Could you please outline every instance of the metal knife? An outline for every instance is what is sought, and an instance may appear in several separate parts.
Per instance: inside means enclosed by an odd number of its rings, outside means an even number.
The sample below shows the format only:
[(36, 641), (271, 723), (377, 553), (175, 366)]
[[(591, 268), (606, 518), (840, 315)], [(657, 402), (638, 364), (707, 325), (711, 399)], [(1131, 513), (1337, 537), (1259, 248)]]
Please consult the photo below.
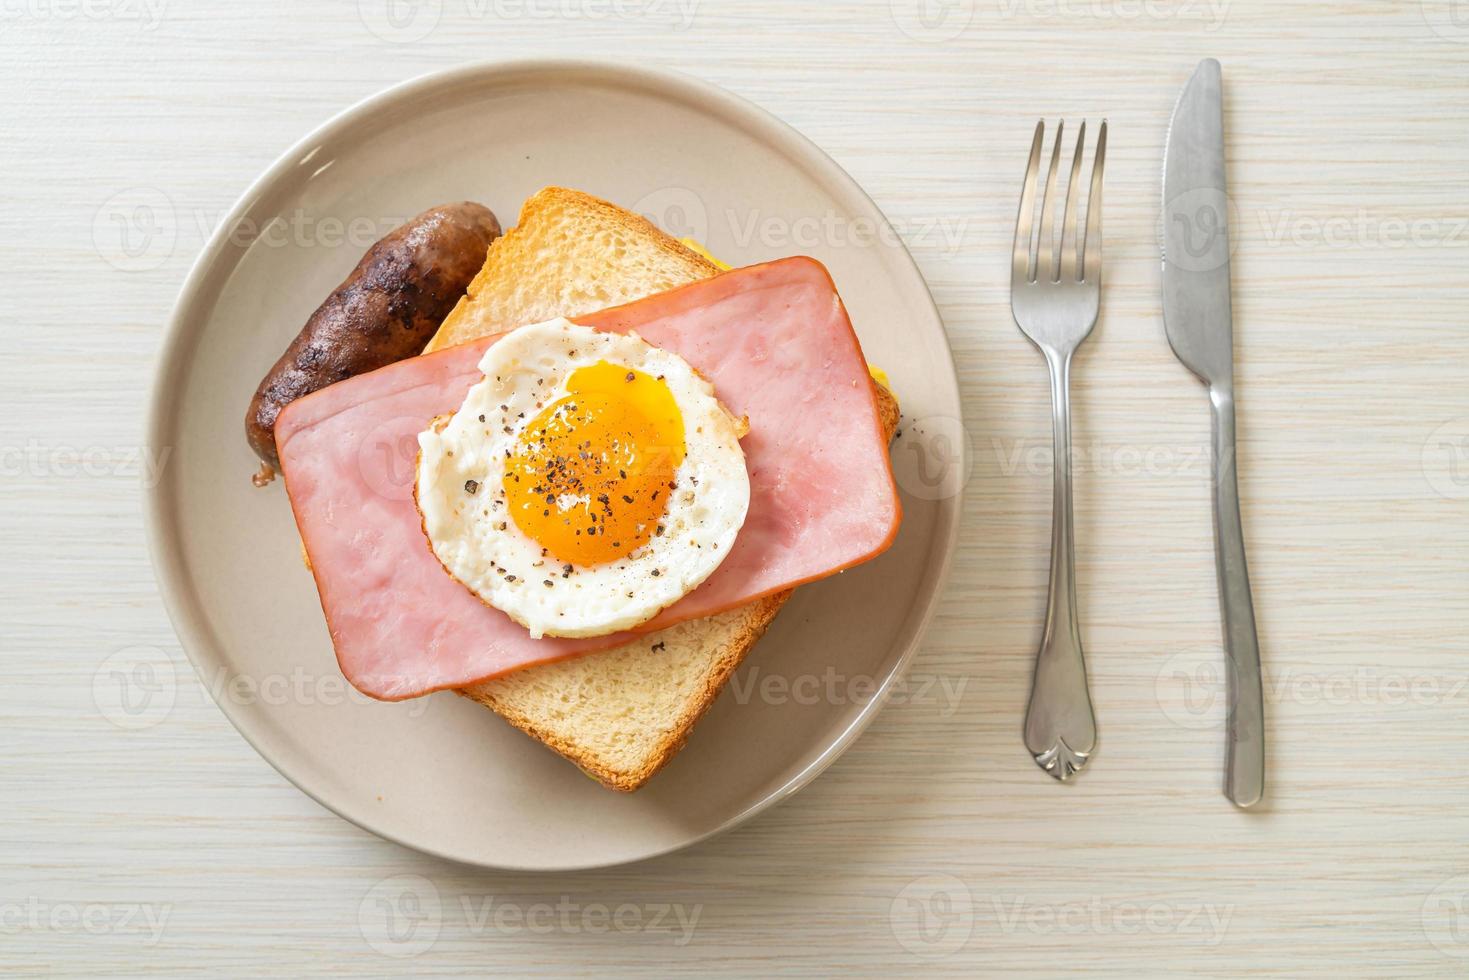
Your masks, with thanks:
[(1229, 205), (1225, 177), (1221, 66), (1216, 59), (1203, 60), (1183, 89), (1172, 115), (1165, 150), (1163, 179), (1162, 268), (1163, 309), (1166, 335), (1178, 359), (1207, 385), (1213, 414), (1212, 465), (1216, 564), (1228, 675), (1228, 705), (1225, 795), (1239, 807), (1249, 807), (1262, 799), (1264, 778), (1264, 717), (1260, 658), (1240, 516), (1236, 470), (1232, 321), (1230, 284)]

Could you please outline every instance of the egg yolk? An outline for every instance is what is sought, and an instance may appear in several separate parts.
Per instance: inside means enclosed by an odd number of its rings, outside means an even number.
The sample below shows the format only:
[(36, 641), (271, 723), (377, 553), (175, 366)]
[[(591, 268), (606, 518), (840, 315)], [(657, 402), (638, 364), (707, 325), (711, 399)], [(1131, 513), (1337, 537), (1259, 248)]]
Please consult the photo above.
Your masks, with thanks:
[(558, 562), (590, 566), (612, 562), (638, 549), (664, 530), (660, 522), (675, 484), (674, 475), (686, 452), (683, 419), (672, 394), (662, 379), (602, 360), (573, 372), (567, 380), (567, 394), (545, 407), (520, 433), (512, 455), (506, 460), (503, 482), (509, 513), (520, 531), (543, 547)]

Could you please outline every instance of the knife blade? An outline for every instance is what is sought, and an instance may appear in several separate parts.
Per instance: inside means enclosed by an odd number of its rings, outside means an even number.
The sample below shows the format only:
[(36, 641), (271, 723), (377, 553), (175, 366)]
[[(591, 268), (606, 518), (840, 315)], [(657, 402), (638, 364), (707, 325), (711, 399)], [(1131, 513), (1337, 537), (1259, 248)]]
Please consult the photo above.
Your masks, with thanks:
[(1225, 178), (1222, 73), (1218, 60), (1204, 59), (1183, 88), (1171, 118), (1164, 154), (1161, 244), (1163, 255), (1162, 292), (1165, 333), (1178, 359), (1207, 385), (1212, 412), (1212, 472), (1216, 566), (1229, 683), (1224, 794), (1239, 807), (1251, 807), (1263, 797), (1265, 754), (1263, 695), (1258, 638), (1249, 582), (1237, 486), (1232, 311), (1230, 292), (1230, 205)]

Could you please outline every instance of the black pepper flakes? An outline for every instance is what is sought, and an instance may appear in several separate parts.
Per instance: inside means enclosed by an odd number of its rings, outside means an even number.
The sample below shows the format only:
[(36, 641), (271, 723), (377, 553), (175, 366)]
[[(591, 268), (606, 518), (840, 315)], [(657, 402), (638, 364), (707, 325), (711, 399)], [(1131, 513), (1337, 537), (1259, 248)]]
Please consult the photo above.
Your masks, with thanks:
[(480, 487), (480, 483), (476, 480), (470, 479), (465, 481), (464, 488), (466, 493), (473, 495), (477, 493)]

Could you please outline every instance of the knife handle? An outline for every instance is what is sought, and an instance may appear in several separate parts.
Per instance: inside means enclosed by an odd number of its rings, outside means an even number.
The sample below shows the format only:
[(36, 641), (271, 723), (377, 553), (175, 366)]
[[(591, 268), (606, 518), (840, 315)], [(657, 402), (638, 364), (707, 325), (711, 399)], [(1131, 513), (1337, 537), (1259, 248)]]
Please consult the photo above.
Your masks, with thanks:
[(1229, 668), (1226, 768), (1224, 794), (1242, 809), (1258, 802), (1263, 794), (1265, 754), (1263, 691), (1258, 640), (1248, 575), (1237, 484), (1234, 394), (1228, 387), (1216, 385), (1209, 388), (1213, 414), (1213, 475), (1216, 562), (1226, 658)]

